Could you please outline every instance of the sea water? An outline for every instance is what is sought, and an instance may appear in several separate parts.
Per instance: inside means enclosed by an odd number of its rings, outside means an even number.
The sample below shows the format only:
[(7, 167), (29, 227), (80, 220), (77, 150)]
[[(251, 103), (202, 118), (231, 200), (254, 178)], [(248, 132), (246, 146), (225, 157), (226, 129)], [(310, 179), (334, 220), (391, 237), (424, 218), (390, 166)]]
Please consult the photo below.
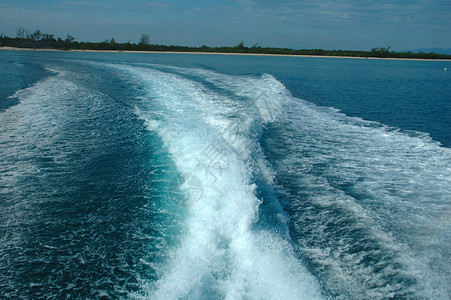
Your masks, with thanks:
[(2, 298), (271, 299), (450, 299), (451, 213), (451, 74), (444, 71), (445, 62), (286, 57), (230, 56), (184, 54), (69, 53), (1, 51), (0, 56), (0, 292)]

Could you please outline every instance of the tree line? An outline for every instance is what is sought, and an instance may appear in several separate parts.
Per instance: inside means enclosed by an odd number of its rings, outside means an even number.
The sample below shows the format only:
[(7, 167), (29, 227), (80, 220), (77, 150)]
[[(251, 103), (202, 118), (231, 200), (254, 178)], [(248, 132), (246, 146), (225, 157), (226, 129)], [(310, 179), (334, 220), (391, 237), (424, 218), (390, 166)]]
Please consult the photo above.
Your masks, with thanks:
[(390, 51), (390, 47), (380, 47), (374, 48), (369, 51), (343, 50), (303, 49), (296, 50), (287, 48), (262, 47), (257, 44), (250, 47), (245, 46), (243, 41), (232, 47), (210, 47), (205, 45), (198, 47), (154, 44), (150, 43), (150, 36), (146, 34), (142, 34), (138, 43), (117, 43), (114, 38), (108, 39), (101, 42), (78, 42), (72, 35), (68, 34), (64, 39), (60, 37), (56, 37), (52, 34), (44, 33), (39, 30), (29, 33), (23, 29), (19, 29), (15, 38), (0, 34), (0, 47), (6, 46), (18, 48), (47, 49), (74, 50), (105, 50), (128, 51), (150, 51), (197, 52), (220, 53), (238, 53), (261, 54), (300, 55), (331, 56), (365, 57), (392, 58), (440, 59), (451, 59), (451, 55), (439, 54), (432, 52), (427, 53), (401, 52)]

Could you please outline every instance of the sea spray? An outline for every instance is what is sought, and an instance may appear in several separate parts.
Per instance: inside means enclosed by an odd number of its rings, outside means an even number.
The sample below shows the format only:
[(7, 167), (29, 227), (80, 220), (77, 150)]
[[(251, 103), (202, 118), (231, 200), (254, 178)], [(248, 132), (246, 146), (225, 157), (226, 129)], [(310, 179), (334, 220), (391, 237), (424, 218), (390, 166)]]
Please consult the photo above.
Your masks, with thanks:
[[(268, 95), (257, 90), (254, 98), (242, 98), (241, 101), (248, 101), (249, 105), (241, 105), (242, 110), (233, 111), (229, 98), (214, 93), (203, 86), (179, 76), (151, 69), (137, 68), (126, 69), (148, 86), (149, 94), (143, 96), (143, 101), (137, 110), (146, 123), (149, 129), (158, 132), (172, 156), (185, 184), (191, 180), (200, 183), (202, 190), (197, 199), (191, 196), (184, 237), (179, 246), (174, 248), (165, 270), (165, 275), (157, 282), (155, 291), (149, 293), (156, 298), (206, 298), (215, 297), (233, 299), (239, 297), (262, 298), (310, 299), (321, 298), (321, 292), (318, 284), (294, 254), (290, 242), (273, 232), (257, 229), (252, 226), (258, 217), (258, 210), (261, 200), (256, 197), (256, 185), (251, 181), (252, 173), (249, 162), (258, 151), (258, 128), (276, 120), (281, 111), (281, 105)], [(156, 103), (165, 106), (163, 116), (157, 120), (152, 118), (152, 106)], [(260, 86), (266, 81), (276, 80), (266, 77), (260, 79), (248, 78)]]

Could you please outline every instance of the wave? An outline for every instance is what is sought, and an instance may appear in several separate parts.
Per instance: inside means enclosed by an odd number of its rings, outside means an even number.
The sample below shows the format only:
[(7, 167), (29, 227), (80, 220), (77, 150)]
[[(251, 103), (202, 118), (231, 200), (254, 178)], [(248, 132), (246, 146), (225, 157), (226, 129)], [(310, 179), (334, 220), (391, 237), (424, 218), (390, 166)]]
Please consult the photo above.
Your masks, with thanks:
[[(158, 194), (149, 183), (138, 184), (154, 174), (161, 172), (163, 160), (153, 160), (147, 153), (152, 150), (152, 143), (141, 140), (139, 130), (134, 123), (133, 114), (95, 85), (100, 76), (94, 72), (80, 74), (54, 67), (53, 75), (13, 94), (20, 102), (0, 114), (0, 288), (2, 297), (10, 298), (92, 298), (98, 297), (123, 298), (143, 285), (142, 273), (146, 274), (145, 283), (155, 274), (153, 266), (145, 265), (146, 260), (160, 256), (159, 252), (164, 252), (166, 223), (163, 214), (146, 208), (148, 196), (157, 198)], [(153, 219), (156, 223), (149, 229), (148, 219)], [(146, 189), (146, 197), (140, 194), (141, 189)]]
[(145, 122), (148, 129), (159, 134), (177, 166), (180, 176), (169, 180), (179, 189), (178, 194), (169, 196), (188, 209), (183, 234), (179, 244), (174, 246), (162, 276), (149, 293), (151, 297), (160, 299), (191, 298), (263, 298), (310, 299), (321, 298), (321, 290), (318, 282), (308, 271), (296, 255), (287, 236), (272, 231), (255, 228), (261, 201), (256, 195), (257, 185), (252, 181), (257, 167), (265, 171), (266, 179), (271, 180), (271, 174), (258, 143), (258, 136), (264, 126), (273, 121), (282, 112), (278, 100), (285, 96), (280, 93), (280, 83), (271, 76), (237, 78), (231, 83), (232, 77), (224, 79), (230, 86), (220, 88), (227, 89), (229, 96), (208, 88), (203, 84), (179, 75), (150, 68), (130, 67), (117, 67), (123, 72), (130, 72), (134, 82), (145, 86), (146, 91), (142, 96), (142, 103), (137, 105), (136, 112)]
[(334, 109), (318, 107), (301, 99), (292, 98), (280, 127), (274, 129), (265, 147), (278, 176), (278, 187), (286, 196), (285, 208), (293, 221), (290, 225), (292, 236), (300, 252), (304, 253), (324, 282), (326, 288), (336, 297), (349, 299), (393, 297), (447, 299), (451, 293), (446, 283), (450, 281), (449, 262), (450, 249), (449, 238), (451, 233), (449, 218), (451, 210), (449, 199), (451, 192), (451, 151), (433, 140), (426, 134), (414, 132), (404, 132), (381, 124), (348, 117)]
[[(440, 146), (424, 133), (408, 132), (344, 115), (335, 109), (320, 107), (292, 96), (282, 83), (269, 74), (254, 76), (233, 76), (202, 69), (182, 68), (151, 64), (128, 65), (82, 62), (93, 73), (75, 74), (81, 62), (73, 62), (69, 72), (50, 65), (51, 76), (14, 94), (21, 103), (2, 112), (0, 132), (1, 161), (0, 196), (5, 195), (11, 202), (0, 218), (10, 220), (8, 232), (1, 241), (4, 253), (10, 255), (31, 237), (22, 231), (11, 232), (19, 226), (31, 226), (27, 220), (35, 222), (45, 213), (26, 199), (28, 194), (40, 195), (44, 207), (57, 198), (67, 200), (64, 206), (81, 206), (73, 190), (91, 185), (80, 182), (79, 175), (92, 171), (90, 180), (102, 178), (95, 192), (101, 200), (110, 185), (119, 185), (114, 190), (127, 189), (117, 169), (101, 169), (117, 172), (115, 181), (105, 180), (103, 172), (94, 170), (110, 162), (109, 155), (132, 156), (123, 166), (150, 165), (151, 174), (136, 185), (144, 185), (149, 208), (144, 217), (130, 208), (132, 218), (120, 226), (128, 228), (126, 246), (95, 248), (109, 239), (98, 232), (97, 224), (114, 217), (88, 214), (82, 229), (72, 231), (72, 221), (41, 219), (46, 224), (70, 227), (72, 243), (93, 235), (90, 246), (75, 256), (67, 256), (51, 271), (79, 276), (77, 270), (88, 274), (79, 286), (66, 286), (65, 293), (76, 293), (87, 286), (96, 290), (97, 295), (165, 299), (186, 298), (317, 299), (330, 297), (340, 299), (381, 298), (449, 298), (450, 217), (451, 150)], [(40, 241), (41, 265), (51, 266), (53, 254), (72, 250), (73, 244), (56, 245), (52, 242), (68, 233)], [(121, 210), (131, 194), (123, 194), (116, 209)], [(106, 206), (100, 203), (96, 210), (114, 209), (116, 203), (108, 202)], [(96, 273), (102, 280), (91, 284), (88, 277)], [(98, 263), (111, 273), (98, 275)], [(47, 286), (34, 281), (25, 289)], [(46, 285), (54, 289), (65, 279)], [(130, 257), (129, 263), (122, 262), (122, 257)], [(83, 204), (92, 208), (92, 204), (87, 200)], [(64, 295), (52, 289), (52, 295)]]
[[(449, 221), (450, 151), (423, 133), (402, 131), (377, 123), (349, 117), (332, 108), (322, 108), (292, 96), (285, 86), (270, 75), (254, 76), (236, 76), (220, 74), (209, 70), (149, 65), (142, 67), (118, 67), (128, 72), (147, 89), (136, 112), (145, 121), (148, 128), (161, 136), (181, 175), (173, 181), (178, 190), (175, 197), (187, 207), (186, 235), (174, 249), (167, 269), (154, 288), (156, 297), (189, 297), (200, 298), (212, 295), (219, 297), (278, 297), (261, 286), (277, 289), (285, 282), (288, 298), (300, 298), (308, 291), (319, 297), (329, 294), (337, 298), (362, 298), (407, 297), (446, 298), (450, 294), (446, 287), (450, 277), (447, 265), (449, 250)], [(280, 261), (279, 274), (268, 272), (256, 266), (265, 266), (260, 257), (267, 257), (268, 261)], [(287, 249), (274, 254), (265, 244), (277, 243), (276, 249)], [(247, 244), (235, 249), (244, 235)], [(243, 271), (242, 261), (248, 261), (247, 273)], [(295, 264), (294, 270), (286, 267)]]

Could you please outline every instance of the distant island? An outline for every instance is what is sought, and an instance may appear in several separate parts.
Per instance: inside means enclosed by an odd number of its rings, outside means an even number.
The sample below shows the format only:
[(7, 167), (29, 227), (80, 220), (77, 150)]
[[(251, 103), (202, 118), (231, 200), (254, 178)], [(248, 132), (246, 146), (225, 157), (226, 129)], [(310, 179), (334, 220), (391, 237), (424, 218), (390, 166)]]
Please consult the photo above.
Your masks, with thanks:
[(0, 47), (39, 49), (71, 50), (86, 51), (92, 50), (97, 51), (138, 51), (161, 52), (181, 52), (204, 53), (246, 54), (298, 55), (317, 56), (379, 58), (420, 59), (451, 59), (451, 55), (443, 54), (439, 54), (432, 52), (427, 53), (423, 52), (416, 53), (408, 51), (406, 52), (400, 52), (390, 51), (390, 47), (378, 47), (374, 48), (369, 51), (343, 50), (303, 49), (297, 50), (286, 48), (262, 47), (257, 44), (247, 48), (242, 41), (233, 47), (210, 47), (205, 45), (198, 47), (152, 44), (150, 42), (150, 36), (146, 34), (142, 34), (139, 43), (117, 43), (114, 38), (100, 42), (77, 42), (73, 36), (68, 34), (65, 39), (37, 30), (31, 34), (20, 28), (15, 38), (0, 34)]

